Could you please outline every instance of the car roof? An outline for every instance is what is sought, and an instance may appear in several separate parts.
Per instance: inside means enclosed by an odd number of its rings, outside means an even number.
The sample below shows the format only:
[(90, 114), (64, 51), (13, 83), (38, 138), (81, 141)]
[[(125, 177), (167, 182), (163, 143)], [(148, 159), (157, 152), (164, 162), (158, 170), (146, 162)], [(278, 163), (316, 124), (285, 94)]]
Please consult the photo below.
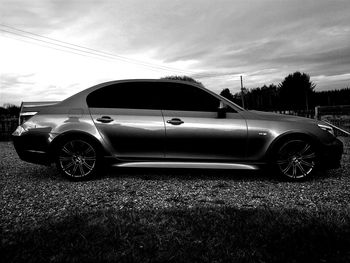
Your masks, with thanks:
[(170, 83), (176, 83), (194, 86), (206, 91), (215, 96), (226, 101), (229, 104), (233, 106), (238, 110), (242, 111), (244, 109), (232, 102), (218, 94), (204, 87), (202, 84), (189, 81), (180, 80), (166, 79), (123, 79), (119, 80), (116, 80), (104, 82), (90, 87), (75, 94), (61, 102), (64, 103), (68, 102), (70, 103), (80, 97), (85, 99), (87, 95), (94, 91), (103, 87), (111, 85), (120, 83), (137, 82), (149, 82)]

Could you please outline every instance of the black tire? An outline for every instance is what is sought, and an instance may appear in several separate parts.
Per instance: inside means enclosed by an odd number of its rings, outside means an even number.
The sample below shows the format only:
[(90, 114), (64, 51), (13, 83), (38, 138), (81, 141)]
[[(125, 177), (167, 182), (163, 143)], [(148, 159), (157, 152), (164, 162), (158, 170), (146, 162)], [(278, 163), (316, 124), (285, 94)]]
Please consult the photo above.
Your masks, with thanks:
[(284, 179), (290, 181), (301, 181), (307, 179), (311, 177), (315, 174), (319, 164), (316, 150), (312, 143), (305, 139), (299, 138), (290, 139), (280, 144), (275, 153), (273, 160), (273, 164), (277, 173)]
[(58, 147), (56, 149), (55, 160), (57, 168), (62, 175), (70, 180), (75, 181), (81, 181), (90, 179), (96, 176), (97, 172), (100, 168), (101, 160), (98, 148), (92, 141), (85, 138), (73, 137), (66, 139), (59, 143)]

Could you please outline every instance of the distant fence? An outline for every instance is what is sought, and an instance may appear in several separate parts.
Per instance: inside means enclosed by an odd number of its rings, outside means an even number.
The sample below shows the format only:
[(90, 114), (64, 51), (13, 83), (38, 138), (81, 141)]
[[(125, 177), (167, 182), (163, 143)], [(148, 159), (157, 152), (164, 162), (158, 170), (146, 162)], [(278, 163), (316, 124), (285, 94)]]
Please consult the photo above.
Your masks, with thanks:
[(320, 119), (322, 115), (323, 116), (327, 115), (330, 116), (350, 116), (350, 105), (338, 105), (336, 106), (316, 106), (315, 109), (315, 118)]
[(350, 105), (338, 105), (336, 106), (318, 106), (314, 109), (308, 110), (288, 110), (274, 111), (277, 113), (290, 115), (299, 116), (310, 118), (327, 121), (332, 124), (336, 135), (339, 136), (349, 136), (350, 132)]
[(326, 118), (322, 118), (322, 120), (329, 124), (334, 129), (335, 135), (340, 136), (350, 136), (350, 119), (342, 119)]
[(12, 117), (2, 117), (4, 118), (0, 118), (0, 141), (6, 141), (11, 139), (11, 134), (14, 132), (18, 125), (18, 118)]
[(309, 110), (283, 110), (273, 111), (276, 113), (288, 115), (298, 116), (310, 118), (315, 118), (315, 110), (313, 109)]
[(350, 116), (350, 105), (338, 105), (336, 106), (317, 106), (313, 109), (305, 110), (282, 110), (274, 111), (274, 112), (282, 114), (298, 116), (306, 117), (308, 118), (321, 119), (321, 117), (326, 115), (329, 116)]

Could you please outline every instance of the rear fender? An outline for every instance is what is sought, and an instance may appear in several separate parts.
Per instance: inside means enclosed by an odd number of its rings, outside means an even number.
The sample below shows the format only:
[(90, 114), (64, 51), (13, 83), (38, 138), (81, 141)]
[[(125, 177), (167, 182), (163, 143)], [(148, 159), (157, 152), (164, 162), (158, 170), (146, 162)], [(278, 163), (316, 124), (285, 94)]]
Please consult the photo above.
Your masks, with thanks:
[(85, 139), (91, 142), (97, 147), (99, 152), (104, 156), (108, 156), (109, 155), (109, 151), (108, 150), (104, 144), (102, 139), (95, 136), (87, 132), (79, 130), (71, 130), (64, 133), (60, 134), (52, 139), (49, 150), (50, 159), (53, 161), (55, 157), (57, 150), (58, 146), (65, 141), (71, 138), (76, 138)]

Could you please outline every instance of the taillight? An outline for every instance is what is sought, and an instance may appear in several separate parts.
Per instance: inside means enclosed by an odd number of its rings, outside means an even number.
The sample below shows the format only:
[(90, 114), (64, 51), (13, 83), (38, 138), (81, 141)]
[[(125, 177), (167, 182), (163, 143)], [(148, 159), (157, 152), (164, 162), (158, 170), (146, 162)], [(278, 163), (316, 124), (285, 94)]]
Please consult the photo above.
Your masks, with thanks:
[(19, 118), (19, 125), (20, 125), (27, 121), (31, 118), (36, 114), (38, 113), (36, 112), (24, 112), (22, 113), (21, 111)]
[(18, 126), (14, 132), (13, 131), (12, 136), (21, 136), (22, 134), (23, 133), (27, 131), (26, 129), (21, 126)]

